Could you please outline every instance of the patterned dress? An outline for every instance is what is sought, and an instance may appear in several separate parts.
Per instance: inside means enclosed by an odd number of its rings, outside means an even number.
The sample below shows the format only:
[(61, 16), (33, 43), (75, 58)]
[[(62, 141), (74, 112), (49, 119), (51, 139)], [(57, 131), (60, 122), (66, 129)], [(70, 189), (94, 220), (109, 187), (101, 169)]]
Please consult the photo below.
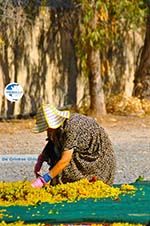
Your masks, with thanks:
[(55, 178), (55, 181), (64, 183), (69, 182), (73, 182), (83, 178), (86, 178), (90, 180), (95, 176), (99, 179), (106, 183), (111, 185), (113, 183), (115, 171), (115, 167), (116, 165), (114, 153), (111, 142), (103, 128), (96, 122), (93, 118), (82, 115), (81, 114), (73, 113), (70, 118), (65, 121), (63, 125), (57, 131), (55, 142), (49, 141), (44, 150), (43, 151), (43, 156), (45, 161), (49, 162), (51, 169), (55, 164), (60, 159), (62, 151), (73, 149), (72, 159), (69, 165), (63, 170), (61, 174)]

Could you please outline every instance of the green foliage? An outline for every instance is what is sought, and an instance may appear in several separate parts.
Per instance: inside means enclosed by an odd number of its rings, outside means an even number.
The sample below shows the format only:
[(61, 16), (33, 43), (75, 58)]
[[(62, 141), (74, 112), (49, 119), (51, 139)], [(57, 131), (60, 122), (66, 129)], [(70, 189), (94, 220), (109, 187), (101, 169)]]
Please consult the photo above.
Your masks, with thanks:
[[(77, 52), (80, 58), (81, 62), (81, 68), (84, 73), (87, 74), (87, 63), (88, 53), (92, 47), (92, 49), (99, 49), (101, 52), (107, 48), (107, 46), (112, 46), (116, 45), (120, 41), (124, 41), (122, 40), (126, 38), (129, 31), (137, 30), (139, 28), (143, 26), (146, 12), (146, 8), (142, 0), (99, 0), (92, 1), (88, 0), (77, 0), (78, 3), (80, 3), (79, 18), (79, 25), (76, 32), (75, 37)], [(78, 37), (80, 33), (80, 38)]]
[(139, 176), (136, 180), (135, 182), (139, 182), (144, 181), (144, 177), (143, 176)]

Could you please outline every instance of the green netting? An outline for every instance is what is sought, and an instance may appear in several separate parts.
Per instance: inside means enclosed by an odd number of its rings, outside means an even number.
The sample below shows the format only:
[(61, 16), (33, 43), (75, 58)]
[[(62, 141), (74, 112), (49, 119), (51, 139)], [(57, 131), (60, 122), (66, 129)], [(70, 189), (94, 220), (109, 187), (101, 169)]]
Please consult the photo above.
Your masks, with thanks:
[(135, 195), (128, 195), (120, 196), (120, 199), (116, 200), (108, 199), (104, 199), (96, 200), (92, 199), (82, 200), (72, 203), (62, 202), (64, 203), (54, 204), (44, 203), (34, 206), (11, 206), (7, 207), (3, 206), (0, 206), (0, 213), (4, 213), (0, 220), (8, 223), (17, 221), (21, 220), (27, 223), (35, 223), (40, 222), (51, 223), (55, 224), (56, 223), (70, 223), (93, 222), (122, 222), (137, 223), (148, 224), (150, 221), (150, 182), (139, 182), (134, 184), (138, 189)]

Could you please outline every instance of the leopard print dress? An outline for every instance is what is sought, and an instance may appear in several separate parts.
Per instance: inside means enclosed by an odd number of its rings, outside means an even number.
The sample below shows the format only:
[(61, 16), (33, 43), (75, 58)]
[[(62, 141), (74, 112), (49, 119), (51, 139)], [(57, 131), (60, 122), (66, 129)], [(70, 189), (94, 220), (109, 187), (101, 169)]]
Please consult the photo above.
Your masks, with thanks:
[[(73, 113), (70, 118), (66, 120), (64, 124), (57, 130), (57, 142), (55, 143), (53, 148), (51, 142), (49, 143), (43, 152), (45, 155), (45, 159), (53, 159), (52, 163), (51, 161), (52, 166), (59, 160), (62, 151), (73, 149), (73, 154), (72, 159), (70, 163), (55, 180), (64, 183), (69, 182), (73, 182), (79, 180), (83, 178), (87, 178), (89, 180), (96, 176), (98, 180), (99, 179), (108, 184), (113, 184), (114, 177), (116, 164), (115, 157), (111, 142), (108, 136), (104, 130), (93, 118), (82, 115), (81, 114)], [(51, 145), (51, 147), (48, 146)]]

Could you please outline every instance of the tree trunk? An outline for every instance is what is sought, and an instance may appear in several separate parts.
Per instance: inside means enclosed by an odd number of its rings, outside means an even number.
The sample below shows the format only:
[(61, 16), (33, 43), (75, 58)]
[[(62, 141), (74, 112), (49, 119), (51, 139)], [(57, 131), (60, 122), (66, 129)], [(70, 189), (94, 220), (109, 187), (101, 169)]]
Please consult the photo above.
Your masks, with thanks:
[[(6, 42), (4, 46), (4, 54), (0, 53), (0, 65), (2, 69), (3, 79), (4, 89), (11, 81), (9, 70), (9, 65), (10, 67), (9, 63), (8, 54), (8, 43)], [(14, 102), (9, 102), (11, 101), (7, 100), (7, 112), (6, 114), (7, 118), (11, 118), (13, 116), (14, 112), (15, 104)], [(6, 97), (4, 97), (3, 100), (2, 104), (3, 108), (5, 107), (5, 101)], [(4, 111), (4, 109), (2, 109), (2, 114)]]
[(63, 73), (62, 73), (65, 80), (65, 76), (67, 76), (67, 95), (65, 99), (64, 105), (69, 105), (73, 107), (76, 107), (77, 97), (77, 77), (78, 73), (77, 64), (77, 59), (76, 59), (74, 43), (72, 39), (71, 31), (68, 31), (62, 30), (60, 34), (61, 34), (61, 41), (62, 57), (63, 69)]
[[(104, 94), (102, 80), (100, 72), (100, 53), (99, 49), (96, 48), (95, 49), (93, 45), (92, 47), (89, 40), (89, 44), (87, 50), (87, 54), (88, 58), (87, 61), (89, 73), (89, 84), (90, 102), (90, 109), (91, 113), (96, 115), (99, 114), (104, 115), (106, 114), (106, 110), (104, 98)], [(93, 7), (94, 11), (95, 11), (93, 19), (92, 19), (90, 24), (91, 28), (91, 30), (95, 31), (97, 29), (98, 19), (98, 14), (96, 10), (96, 6), (94, 1)]]
[(150, 3), (148, 4), (147, 4), (149, 11), (148, 16), (147, 14), (146, 31), (144, 45), (142, 51), (140, 59), (140, 62), (135, 73), (134, 87), (133, 94), (133, 95), (138, 97), (142, 99), (143, 98), (150, 99)]
[(102, 81), (100, 73), (100, 55), (99, 50), (96, 50), (92, 48), (91, 49), (88, 55), (88, 59), (89, 77), (89, 83), (90, 101), (90, 111), (95, 114), (100, 114), (102, 115), (106, 114), (106, 111), (104, 97), (104, 93), (103, 88)]

